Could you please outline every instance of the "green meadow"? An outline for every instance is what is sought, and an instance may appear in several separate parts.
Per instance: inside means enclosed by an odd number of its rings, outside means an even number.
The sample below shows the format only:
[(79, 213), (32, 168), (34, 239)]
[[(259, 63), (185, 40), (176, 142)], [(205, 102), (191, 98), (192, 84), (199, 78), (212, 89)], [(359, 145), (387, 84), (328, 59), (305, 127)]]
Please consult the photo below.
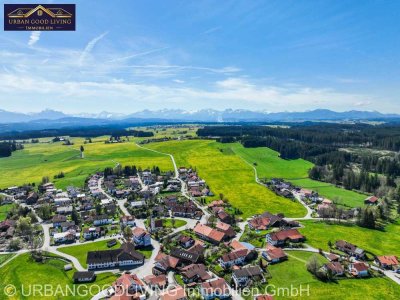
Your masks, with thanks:
[[(291, 287), (308, 289), (309, 293), (305, 292), (301, 295), (296, 296), (294, 291), (292, 297), (287, 294), (280, 293), (274, 296), (274, 299), (326, 299), (330, 300), (343, 299), (397, 299), (400, 292), (400, 286), (395, 283), (391, 280), (385, 277), (379, 278), (357, 279), (347, 279), (339, 280), (334, 283), (324, 283), (314, 278), (312, 274), (307, 271), (306, 264), (310, 257), (315, 254), (306, 252), (294, 251), (286, 251), (289, 257), (287, 261), (277, 264), (268, 266), (268, 270), (272, 276), (268, 281), (269, 288), (266, 290), (271, 294), (275, 291), (277, 294), (279, 292), (278, 288), (287, 288), (290, 290)], [(321, 263), (327, 262), (323, 257), (318, 256)], [(251, 298), (245, 297), (246, 300)]]
[[(93, 139), (93, 143), (87, 144), (83, 144), (85, 139), (79, 138), (71, 138), (75, 145), (70, 146), (61, 145), (61, 142), (51, 143), (25, 144), (25, 149), (14, 152), (11, 157), (4, 158), (0, 158), (0, 168), (2, 172), (0, 179), (0, 188), (27, 183), (39, 183), (43, 176), (49, 176), (50, 180), (56, 183), (57, 188), (64, 188), (70, 185), (83, 186), (85, 178), (90, 174), (103, 170), (106, 167), (114, 167), (118, 162), (122, 165), (134, 165), (144, 168), (151, 167), (155, 165), (159, 166), (161, 170), (172, 170), (172, 165), (170, 159), (163, 155), (141, 149), (132, 142), (113, 144), (105, 144), (105, 137), (101, 138)], [(86, 150), (84, 152), (85, 158), (81, 160), (79, 148), (82, 144)], [(54, 176), (61, 172), (65, 172), (65, 177), (60, 179), (53, 179)]]
[(296, 217), (300, 217), (305, 215), (305, 209), (299, 203), (278, 196), (266, 188), (256, 183), (253, 169), (241, 158), (233, 152), (221, 150), (224, 145), (211, 140), (186, 140), (182, 141), (173, 141), (147, 144), (146, 147), (173, 155), (178, 166), (191, 166), (197, 168), (199, 175), (204, 178), (216, 196), (216, 199), (221, 192), (228, 199), (233, 206), (239, 208), (243, 213), (244, 219), (257, 213), (261, 213), (267, 210), (273, 213), (283, 212), (287, 216)]
[(310, 162), (302, 159), (290, 160), (284, 160), (279, 157), (279, 153), (269, 148), (264, 147), (252, 148), (244, 148), (240, 143), (236, 143), (232, 144), (225, 144), (222, 146), (225, 151), (232, 151), (240, 156), (249, 163), (256, 167), (259, 178), (282, 178), (287, 180), (298, 186), (316, 191), (322, 196), (335, 201), (338, 204), (342, 206), (355, 207), (363, 206), (363, 202), (366, 197), (365, 195), (338, 187), (331, 184), (313, 180), (308, 178), (308, 170), (312, 168), (313, 164)]
[(8, 260), (14, 256), (14, 254), (0, 254), (0, 265), (4, 263)]
[[(167, 219), (162, 219), (163, 221), (163, 226), (166, 228), (177, 228), (185, 226), (187, 223), (186, 221), (178, 219), (166, 218)], [(145, 220), (145, 225), (148, 226), (149, 226), (149, 221), (147, 220)]]
[(324, 250), (329, 250), (328, 243), (330, 240), (333, 244), (336, 240), (342, 239), (354, 244), (376, 255), (395, 255), (400, 256), (400, 233), (400, 223), (389, 224), (385, 227), (385, 231), (373, 230), (353, 225), (351, 226), (336, 224), (331, 224), (320, 221), (306, 220), (308, 221), (301, 221), (305, 228), (300, 228), (300, 232), (306, 236), (308, 244), (316, 248), (320, 248)]
[[(0, 285), (0, 299), (20, 300), (23, 299), (67, 299), (86, 299), (90, 298), (88, 295), (74, 296), (67, 292), (79, 286), (83, 293), (86, 290), (82, 286), (89, 288), (93, 285), (93, 289), (95, 295), (99, 290), (96, 285), (100, 286), (100, 290), (110, 286), (112, 282), (116, 280), (116, 275), (109, 272), (98, 274), (95, 282), (86, 284), (74, 285), (72, 279), (74, 270), (64, 271), (64, 266), (67, 262), (54, 258), (48, 259), (40, 263), (34, 261), (28, 253), (24, 253), (15, 258), (0, 269), (0, 276), (2, 279)], [(57, 291), (57, 289), (61, 289), (63, 293), (59, 292), (53, 296), (45, 297), (39, 294), (29, 296), (29, 288), (35, 285), (42, 286), (45, 284), (50, 285), (53, 291)], [(15, 285), (17, 292), (15, 295), (8, 297), (4, 294), (4, 287), (10, 284)], [(22, 294), (22, 286), (24, 289)]]
[(10, 210), (13, 204), (7, 204), (5, 205), (1, 205), (0, 208), (0, 221), (2, 221), (6, 219), (8, 211)]
[(88, 251), (96, 251), (113, 249), (117, 249), (120, 247), (120, 243), (118, 243), (112, 247), (107, 247), (107, 241), (93, 241), (95, 242), (90, 242), (80, 245), (78, 244), (70, 246), (62, 247), (56, 249), (60, 252), (68, 254), (72, 256), (76, 257), (82, 266), (82, 267), (87, 268), (86, 260)]

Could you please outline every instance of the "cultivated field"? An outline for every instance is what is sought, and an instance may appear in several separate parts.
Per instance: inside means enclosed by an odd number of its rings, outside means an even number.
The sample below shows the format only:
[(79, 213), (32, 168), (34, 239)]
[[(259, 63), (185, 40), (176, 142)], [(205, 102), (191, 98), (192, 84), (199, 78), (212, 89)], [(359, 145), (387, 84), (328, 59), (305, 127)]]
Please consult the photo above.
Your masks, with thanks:
[(306, 236), (308, 244), (316, 248), (320, 248), (325, 250), (329, 250), (328, 243), (330, 240), (333, 244), (336, 240), (342, 239), (352, 243), (376, 255), (395, 255), (400, 256), (400, 234), (400, 224), (389, 224), (385, 227), (385, 231), (373, 230), (356, 226), (349, 226), (336, 224), (332, 225), (322, 222), (309, 220), (300, 222), (306, 227), (299, 229)]
[(225, 145), (209, 140), (187, 140), (183, 141), (174, 141), (148, 144), (146, 147), (163, 152), (173, 154), (178, 165), (196, 167), (201, 177), (205, 179), (212, 191), (216, 194), (215, 199), (220, 192), (229, 200), (232, 205), (240, 209), (243, 213), (244, 219), (257, 213), (261, 213), (267, 210), (273, 213), (283, 212), (287, 216), (296, 216), (300, 217), (305, 215), (305, 209), (298, 203), (278, 196), (266, 188), (256, 183), (253, 169), (237, 155), (231, 151), (220, 151)]
[(223, 144), (225, 151), (230, 151), (230, 150), (239, 155), (248, 162), (256, 167), (259, 178), (283, 178), (299, 186), (317, 191), (320, 195), (335, 201), (339, 205), (351, 207), (356, 207), (363, 206), (363, 202), (366, 196), (362, 194), (337, 187), (331, 184), (317, 181), (308, 178), (308, 170), (313, 167), (312, 163), (303, 159), (291, 160), (284, 160), (279, 157), (279, 153), (271, 149), (265, 147), (251, 148), (244, 148), (240, 143), (236, 143), (232, 144)]
[[(0, 179), (0, 188), (29, 183), (39, 183), (43, 176), (48, 176), (54, 182), (58, 188), (64, 188), (70, 185), (83, 186), (85, 178), (89, 175), (97, 171), (101, 171), (106, 167), (114, 167), (118, 162), (122, 165), (135, 165), (144, 168), (151, 167), (155, 165), (159, 166), (163, 170), (171, 170), (173, 169), (170, 159), (165, 156), (139, 148), (132, 142), (113, 144), (105, 144), (105, 137), (101, 138), (93, 139), (93, 143), (83, 145), (85, 139), (79, 138), (71, 138), (75, 145), (70, 146), (64, 146), (61, 142), (51, 143), (26, 144), (24, 150), (13, 152), (12, 157), (0, 158), (0, 168), (2, 172)], [(79, 149), (82, 144), (85, 149), (85, 158), (81, 160)], [(65, 172), (65, 177), (60, 179), (53, 179), (54, 176), (61, 172)]]

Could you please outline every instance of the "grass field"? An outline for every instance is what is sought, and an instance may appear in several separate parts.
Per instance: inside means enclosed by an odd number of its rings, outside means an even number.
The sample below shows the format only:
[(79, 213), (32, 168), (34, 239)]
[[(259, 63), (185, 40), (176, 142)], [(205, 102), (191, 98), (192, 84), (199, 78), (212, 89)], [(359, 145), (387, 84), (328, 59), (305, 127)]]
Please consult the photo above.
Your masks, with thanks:
[(233, 144), (224, 144), (225, 147), (230, 148), (236, 153), (251, 164), (255, 163), (257, 164), (256, 169), (260, 178), (266, 177), (267, 178), (284, 178), (289, 180), (291, 179), (308, 178), (308, 170), (312, 168), (313, 164), (310, 162), (302, 159), (290, 160), (284, 160), (279, 157), (279, 153), (269, 148), (264, 147), (250, 148), (245, 148), (239, 143), (235, 143)]
[[(98, 285), (102, 288), (109, 286), (117, 277), (110, 272), (98, 274), (95, 283), (81, 284), (79, 286), (82, 292), (81, 296), (74, 296), (68, 293), (68, 288), (73, 291), (74, 285), (71, 279), (75, 270), (65, 271), (63, 268), (66, 262), (56, 259), (51, 259), (47, 260), (43, 263), (38, 263), (32, 260), (30, 254), (21, 254), (10, 262), (0, 269), (0, 276), (2, 279), (0, 285), (0, 299), (20, 300), (21, 299), (64, 299), (85, 299), (92, 298), (87, 295), (83, 295), (85, 289), (80, 286), (92, 287), (95, 295), (99, 289), (94, 285)], [(58, 291), (55, 289), (61, 289), (63, 294), (60, 292), (53, 296), (46, 297), (38, 293), (29, 297), (29, 289), (33, 289), (33, 285), (43, 286), (45, 284), (50, 285), (53, 291)], [(17, 292), (14, 296), (8, 297), (4, 294), (4, 287), (9, 284), (13, 284), (16, 288)], [(24, 289), (24, 293), (22, 295), (22, 285)]]
[(7, 204), (5, 205), (1, 205), (0, 208), (0, 221), (2, 221), (6, 219), (8, 211), (10, 210), (13, 204)]
[(86, 260), (88, 251), (92, 251), (101, 250), (118, 249), (120, 246), (119, 242), (118, 244), (112, 247), (107, 247), (107, 241), (93, 241), (95, 242), (91, 242), (80, 245), (76, 245), (58, 248), (58, 251), (68, 254), (77, 258), (81, 265), (85, 268), (87, 267)]
[(321, 182), (306, 178), (307, 179), (292, 180), (292, 183), (299, 186), (316, 191), (321, 195), (325, 197), (334, 201), (338, 204), (345, 207), (357, 207), (364, 206), (364, 201), (367, 196), (363, 194), (348, 190), (336, 187), (332, 184)]
[(230, 202), (234, 206), (240, 209), (243, 213), (243, 217), (246, 218), (256, 213), (261, 213), (267, 210), (273, 213), (283, 212), (287, 216), (305, 216), (305, 209), (300, 204), (278, 196), (266, 188), (260, 185), (255, 182), (254, 172), (250, 166), (237, 155), (231, 151), (229, 153), (219, 150), (225, 145), (209, 140), (186, 140), (184, 141), (174, 141), (149, 144), (145, 146), (165, 153), (173, 154), (178, 165), (196, 167), (201, 177), (205, 179), (215, 195), (222, 193)]
[(395, 255), (400, 256), (400, 233), (400, 224), (390, 224), (385, 227), (385, 231), (372, 230), (356, 226), (332, 225), (322, 222), (309, 220), (300, 222), (306, 227), (299, 230), (307, 237), (307, 243), (314, 247), (328, 250), (328, 240), (333, 243), (337, 240), (342, 239), (352, 243), (376, 255)]
[[(321, 282), (314, 278), (306, 269), (306, 263), (313, 254), (305, 252), (295, 251), (287, 251), (289, 257), (288, 261), (278, 264), (269, 266), (268, 268), (272, 276), (268, 283), (271, 287), (267, 290), (271, 293), (273, 291), (278, 292), (278, 288), (291, 288), (291, 285), (296, 288), (300, 288), (300, 284), (304, 288), (309, 287), (309, 295), (304, 292), (302, 296), (292, 297), (288, 296), (276, 295), (273, 299), (326, 299), (330, 300), (343, 299), (363, 299), (367, 300), (378, 299), (397, 299), (400, 292), (400, 286), (395, 283), (386, 277), (380, 278), (358, 279), (350, 279), (340, 280), (336, 283), (327, 283)], [(325, 262), (323, 258), (319, 256), (321, 262)], [(250, 297), (246, 297), (246, 300), (250, 299)]]
[[(166, 228), (178, 228), (186, 225), (187, 223), (186, 221), (178, 219), (174, 219), (175, 223), (174, 226), (173, 226), (171, 217), (166, 219), (163, 219), (163, 226)], [(147, 224), (149, 223), (147, 219), (145, 222), (146, 226), (150, 226)]]
[(14, 256), (14, 254), (0, 254), (0, 265), (2, 264)]
[[(165, 156), (139, 148), (132, 141), (118, 144), (104, 144), (105, 137), (93, 139), (93, 143), (83, 145), (84, 140), (81, 138), (72, 138), (74, 145), (70, 146), (66, 146), (59, 143), (48, 143), (26, 144), (24, 150), (13, 152), (12, 157), (0, 158), (0, 168), (2, 172), (0, 179), (0, 188), (34, 182), (39, 183), (43, 176), (48, 176), (60, 188), (64, 188), (69, 185), (82, 186), (86, 177), (90, 174), (102, 170), (106, 167), (113, 167), (118, 163), (125, 165), (135, 165), (142, 168), (151, 167), (157, 165), (163, 170), (172, 170), (172, 165), (170, 159)], [(82, 144), (85, 149), (85, 159), (80, 159), (79, 149)], [(65, 177), (57, 180), (53, 180), (53, 176), (61, 172), (65, 173)]]
[(331, 184), (317, 181), (308, 178), (308, 170), (313, 167), (312, 163), (303, 159), (289, 160), (284, 160), (279, 157), (279, 153), (271, 149), (265, 147), (251, 148), (244, 148), (240, 143), (235, 143), (233, 144), (224, 144), (223, 146), (226, 152), (230, 150), (239, 155), (248, 162), (256, 167), (259, 178), (283, 178), (298, 186), (299, 186), (317, 191), (320, 195), (335, 201), (338, 204), (342, 206), (355, 207), (363, 206), (363, 202), (366, 196), (362, 194), (337, 187)]

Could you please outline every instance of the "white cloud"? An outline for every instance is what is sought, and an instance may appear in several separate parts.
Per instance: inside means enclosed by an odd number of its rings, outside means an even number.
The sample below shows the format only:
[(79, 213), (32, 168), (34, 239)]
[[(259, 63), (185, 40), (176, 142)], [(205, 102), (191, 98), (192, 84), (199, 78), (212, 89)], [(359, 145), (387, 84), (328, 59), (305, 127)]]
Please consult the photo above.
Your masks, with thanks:
[(36, 44), (39, 40), (41, 35), (41, 32), (39, 31), (32, 31), (28, 42), (28, 46), (32, 46)]
[(143, 56), (157, 52), (168, 49), (170, 47), (161, 47), (163, 48), (159, 48), (146, 51), (135, 53), (134, 54), (123, 57), (113, 59), (108, 62), (110, 62), (125, 61), (136, 57)]
[(373, 103), (370, 101), (360, 101), (353, 103), (354, 106), (359, 107), (364, 107), (369, 106)]
[[(49, 102), (57, 109), (63, 109), (62, 105), (67, 99), (69, 106), (74, 101), (80, 105), (76, 107), (77, 112), (94, 112), (109, 109), (118, 110), (127, 113), (137, 110), (148, 108), (156, 109), (178, 107), (189, 109), (198, 109), (209, 107), (221, 109), (226, 108), (243, 108), (273, 111), (302, 111), (318, 107), (342, 110), (342, 108), (351, 109), (349, 103), (356, 103), (368, 97), (363, 95), (340, 93), (330, 89), (320, 89), (308, 87), (294, 87), (272, 86), (254, 83), (240, 78), (231, 78), (217, 82), (213, 85), (197, 88), (145, 83), (132, 83), (115, 80), (101, 82), (85, 81), (72, 81), (58, 82), (37, 77), (21, 76), (2, 73), (0, 77), (0, 90), (10, 101), (13, 96), (18, 99), (31, 98), (33, 94), (38, 99)], [(118, 99), (118, 105), (115, 105), (114, 99)], [(39, 102), (37, 106), (46, 107)]]
[(183, 84), (181, 83), (185, 83), (185, 81), (183, 80), (178, 79), (174, 79), (173, 82)]
[(79, 59), (79, 63), (81, 66), (87, 57), (91, 52), (97, 43), (102, 39), (109, 33), (107, 32), (105, 32), (100, 35), (94, 38), (90, 41), (87, 44), (85, 48), (81, 54)]

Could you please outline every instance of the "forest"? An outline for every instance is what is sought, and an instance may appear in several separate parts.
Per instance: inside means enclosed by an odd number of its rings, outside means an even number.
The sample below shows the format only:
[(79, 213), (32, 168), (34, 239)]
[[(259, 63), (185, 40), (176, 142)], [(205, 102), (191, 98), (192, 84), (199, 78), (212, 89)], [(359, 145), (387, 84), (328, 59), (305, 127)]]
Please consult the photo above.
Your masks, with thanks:
[(116, 136), (125, 136), (146, 137), (150, 137), (154, 136), (154, 132), (137, 130), (130, 129), (118, 128), (111, 126), (91, 126), (89, 127), (74, 127), (57, 129), (35, 130), (31, 131), (15, 132), (11, 132), (0, 134), (0, 140), (19, 140), (34, 139), (52, 136), (59, 136), (82, 137), (96, 137), (105, 135)]
[(0, 142), (0, 157), (6, 157), (11, 156), (12, 152), (18, 150), (23, 149), (23, 145), (14, 141), (8, 141), (10, 142), (5, 141), (4, 142)]

